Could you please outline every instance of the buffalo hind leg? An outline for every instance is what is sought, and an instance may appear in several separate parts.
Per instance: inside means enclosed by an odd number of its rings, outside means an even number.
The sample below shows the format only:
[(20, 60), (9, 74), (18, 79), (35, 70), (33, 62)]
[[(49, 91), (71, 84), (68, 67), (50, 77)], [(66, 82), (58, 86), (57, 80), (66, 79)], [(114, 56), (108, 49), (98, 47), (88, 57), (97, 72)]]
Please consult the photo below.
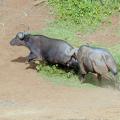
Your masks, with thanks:
[(85, 79), (85, 74), (81, 74), (80, 79), (81, 84), (84, 83)]
[(97, 78), (99, 82), (100, 86), (102, 86), (102, 76), (99, 74), (97, 74)]

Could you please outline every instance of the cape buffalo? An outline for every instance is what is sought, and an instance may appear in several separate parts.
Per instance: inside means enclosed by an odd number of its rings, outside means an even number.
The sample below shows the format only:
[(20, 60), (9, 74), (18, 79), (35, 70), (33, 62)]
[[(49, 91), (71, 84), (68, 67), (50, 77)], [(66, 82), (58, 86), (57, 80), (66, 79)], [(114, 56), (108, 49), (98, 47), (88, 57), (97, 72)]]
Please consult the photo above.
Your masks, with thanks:
[(19, 46), (23, 46), (27, 47), (30, 51), (30, 53), (28, 57), (28, 61), (30, 62), (34, 60), (43, 60), (53, 64), (59, 64), (71, 67), (77, 66), (78, 64), (77, 60), (75, 58), (71, 58), (71, 56), (67, 54), (69, 54), (69, 52), (74, 48), (71, 45), (66, 42), (62, 40), (50, 38), (47, 37), (42, 35), (32, 35), (25, 32), (21, 32), (17, 33), (16, 37), (10, 41), (10, 45), (14, 46), (15, 45)]
[(117, 66), (115, 61), (110, 52), (109, 52), (105, 49), (101, 48), (91, 47), (87, 45), (82, 45), (80, 48), (72, 49), (70, 53), (70, 56), (73, 55), (73, 57), (77, 59), (79, 64), (80, 71), (81, 77), (81, 81), (82, 83), (85, 79), (85, 75), (89, 72), (98, 74), (97, 75), (97, 79), (101, 81), (101, 78), (102, 76), (108, 79), (112, 79), (111, 78), (109, 75), (108, 72), (111, 72), (113, 77), (112, 78), (113, 79), (115, 78), (115, 74), (116, 76), (118, 72), (117, 70)]

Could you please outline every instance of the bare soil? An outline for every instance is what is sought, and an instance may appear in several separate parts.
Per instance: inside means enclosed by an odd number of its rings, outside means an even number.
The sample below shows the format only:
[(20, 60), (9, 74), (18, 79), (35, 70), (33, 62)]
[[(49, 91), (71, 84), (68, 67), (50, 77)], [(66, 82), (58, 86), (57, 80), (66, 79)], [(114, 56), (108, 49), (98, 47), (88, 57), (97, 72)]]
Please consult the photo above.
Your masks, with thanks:
[(84, 34), (81, 38), (83, 41), (91, 44), (92, 43), (96, 43), (104, 45), (109, 47), (117, 44), (120, 44), (120, 35), (119, 35), (120, 33), (118, 32), (120, 29), (120, 14), (116, 14), (110, 17), (106, 20), (102, 22), (102, 23), (95, 32), (87, 34), (88, 35)]
[[(43, 79), (35, 70), (31, 69), (27, 69), (28, 65), (24, 63), (29, 51), (23, 47), (11, 47), (8, 42), (13, 38), (18, 31), (27, 30), (27, 26), (30, 26), (30, 31), (37, 31), (42, 29), (47, 26), (47, 21), (53, 19), (49, 12), (50, 11), (46, 4), (41, 3), (39, 6), (33, 6), (35, 0), (1, 0), (0, 3), (0, 58), (1, 56), (0, 63), (0, 120), (120, 120), (120, 92), (116, 90), (111, 89), (99, 88), (99, 87), (91, 89), (83, 89), (61, 86), (57, 86)], [(111, 31), (107, 32), (111, 34)], [(104, 30), (100, 32), (104, 32)], [(101, 39), (105, 37), (103, 36)], [(111, 37), (108, 39), (112, 39)]]

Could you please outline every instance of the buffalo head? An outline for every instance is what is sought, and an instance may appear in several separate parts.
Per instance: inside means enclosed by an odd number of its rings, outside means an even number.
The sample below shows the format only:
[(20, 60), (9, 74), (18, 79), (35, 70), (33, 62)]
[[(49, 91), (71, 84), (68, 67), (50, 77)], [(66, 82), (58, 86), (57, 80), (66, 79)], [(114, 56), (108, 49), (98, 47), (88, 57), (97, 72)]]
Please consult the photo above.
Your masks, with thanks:
[(25, 41), (26, 39), (30, 34), (26, 32), (21, 32), (17, 33), (17, 34), (15, 38), (14, 38), (10, 41), (10, 45), (15, 46), (15, 45), (18, 46), (25, 46)]

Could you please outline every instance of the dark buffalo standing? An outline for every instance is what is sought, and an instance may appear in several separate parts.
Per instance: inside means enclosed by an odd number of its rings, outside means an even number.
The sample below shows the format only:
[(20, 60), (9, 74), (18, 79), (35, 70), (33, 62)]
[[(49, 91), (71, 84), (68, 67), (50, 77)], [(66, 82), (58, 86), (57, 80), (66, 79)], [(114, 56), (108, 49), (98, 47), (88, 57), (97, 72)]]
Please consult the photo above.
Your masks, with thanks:
[(81, 82), (82, 82), (86, 79), (84, 79), (85, 76), (88, 72), (95, 73), (97, 74), (98, 81), (99, 79), (101, 82), (101, 76), (106, 77), (104, 78), (110, 79), (110, 77), (108, 73), (109, 72), (111, 72), (113, 75), (112, 79), (116, 77), (113, 76), (117, 75), (117, 68), (116, 63), (114, 59), (110, 53), (105, 49), (101, 48), (92, 47), (85, 45), (83, 45), (79, 48), (73, 49), (70, 54), (71, 55), (72, 55), (78, 60), (80, 69), (81, 78)]
[(72, 59), (70, 55), (68, 55), (69, 53), (73, 48), (71, 45), (66, 42), (62, 40), (49, 38), (45, 36), (41, 35), (33, 35), (23, 32), (19, 32), (14, 39), (10, 41), (10, 45), (14, 46), (15, 45), (20, 46), (24, 46), (28, 48), (30, 51), (30, 55), (29, 53), (28, 60), (29, 62), (35, 60), (39, 60), (46, 61), (53, 64), (59, 64), (71, 67), (77, 66), (78, 64), (77, 60), (73, 58)]

